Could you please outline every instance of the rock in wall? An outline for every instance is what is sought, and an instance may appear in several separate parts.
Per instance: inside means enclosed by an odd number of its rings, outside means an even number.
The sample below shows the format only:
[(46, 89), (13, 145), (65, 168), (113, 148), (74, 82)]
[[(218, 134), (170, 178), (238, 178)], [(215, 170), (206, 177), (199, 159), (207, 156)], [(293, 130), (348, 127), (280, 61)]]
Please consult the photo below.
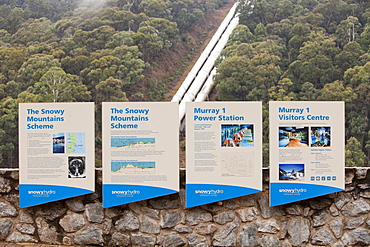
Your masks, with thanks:
[(264, 169), (264, 191), (260, 193), (187, 209), (185, 209), (184, 190), (185, 172), (181, 171), (181, 189), (180, 193), (124, 205), (103, 209), (101, 201), (101, 171), (97, 170), (96, 193), (28, 208), (19, 209), (19, 171), (0, 170), (0, 242), (76, 245), (124, 246), (195, 246), (333, 246), (370, 246), (370, 177), (368, 168), (346, 168), (346, 187), (345, 191), (285, 205), (273, 207), (269, 207), (268, 169)]

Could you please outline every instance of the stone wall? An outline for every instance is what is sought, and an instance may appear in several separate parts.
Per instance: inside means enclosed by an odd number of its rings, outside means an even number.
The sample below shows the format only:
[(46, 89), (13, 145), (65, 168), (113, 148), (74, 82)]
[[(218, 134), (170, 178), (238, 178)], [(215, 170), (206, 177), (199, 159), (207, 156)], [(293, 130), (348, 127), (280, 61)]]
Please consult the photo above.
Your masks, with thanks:
[(101, 202), (101, 171), (97, 170), (97, 178), (96, 193), (19, 210), (18, 171), (0, 170), (0, 241), (13, 242), (27, 242), (47, 244), (115, 246), (282, 246), (355, 246), (370, 245), (370, 175), (367, 168), (346, 168), (346, 191), (282, 206), (269, 207), (268, 169), (264, 169), (264, 191), (260, 193), (188, 209), (184, 209), (184, 171), (181, 171), (181, 185), (182, 189), (180, 193), (130, 204), (104, 209)]

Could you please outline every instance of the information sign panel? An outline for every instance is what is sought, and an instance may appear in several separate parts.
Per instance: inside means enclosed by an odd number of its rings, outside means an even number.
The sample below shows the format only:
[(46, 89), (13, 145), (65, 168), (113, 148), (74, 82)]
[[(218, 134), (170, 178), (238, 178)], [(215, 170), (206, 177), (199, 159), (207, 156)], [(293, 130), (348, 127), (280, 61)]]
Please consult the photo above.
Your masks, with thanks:
[(187, 172), (186, 177), (186, 207), (191, 207), (255, 193), (262, 190), (262, 102), (189, 102), (186, 106), (186, 167)]
[(175, 193), (179, 191), (179, 132), (178, 109), (177, 103), (165, 102), (103, 102), (103, 206), (105, 208)]
[(283, 101), (279, 102), (270, 102), (269, 110), (270, 112), (270, 205), (274, 206), (311, 198), (344, 190), (344, 168), (345, 164), (344, 127), (344, 102), (308, 102), (300, 101), (296, 102), (288, 101)]
[(95, 182), (95, 158), (94, 103), (21, 103), (19, 106), (19, 143), (20, 189), (20, 207), (22, 208), (76, 196), (94, 192)]

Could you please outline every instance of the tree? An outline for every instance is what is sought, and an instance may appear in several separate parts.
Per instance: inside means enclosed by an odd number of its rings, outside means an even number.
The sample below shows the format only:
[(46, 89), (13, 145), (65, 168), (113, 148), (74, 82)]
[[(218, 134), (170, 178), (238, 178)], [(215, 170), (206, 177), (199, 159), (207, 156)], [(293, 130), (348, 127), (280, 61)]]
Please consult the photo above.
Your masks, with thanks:
[(78, 55), (76, 56), (67, 56), (61, 59), (61, 68), (67, 73), (75, 75), (80, 75), (81, 71), (88, 67), (90, 62), (91, 62), (89, 57), (84, 55)]
[[(363, 143), (364, 145), (364, 140), (366, 133), (368, 129), (369, 120), (367, 116), (367, 112), (365, 112), (361, 111), (362, 109), (359, 111), (352, 111), (347, 114), (346, 115), (346, 121), (347, 125), (346, 132), (346, 136), (351, 136), (356, 138), (361, 144), (361, 147)], [(368, 111), (365, 107), (364, 111)]]
[(76, 23), (77, 19), (75, 18), (69, 18), (67, 19), (63, 19), (56, 22), (53, 29), (54, 33), (60, 38), (68, 36), (72, 36), (73, 34), (76, 30)]
[(148, 5), (145, 7), (144, 12), (145, 14), (151, 17), (164, 18), (169, 19), (171, 11), (170, 11), (168, 3), (162, 0), (150, 0), (149, 2), (148, 0)]
[(54, 13), (53, 12), (52, 6), (49, 3), (49, 1), (43, 0), (28, 0), (27, 3), (27, 12), (29, 12), (31, 18), (40, 18), (45, 17), (49, 19), (51, 19), (52, 18)]
[(262, 23), (259, 23), (254, 30), (254, 34), (256, 38), (256, 41), (261, 41), (265, 38), (267, 37), (267, 31), (265, 27)]
[(369, 49), (370, 41), (370, 23), (366, 23), (363, 31), (360, 35), (360, 37), (358, 41), (362, 46), (365, 51), (367, 51)]
[[(137, 15), (132, 12), (128, 10), (120, 10), (120, 9), (116, 7), (114, 8), (105, 8), (99, 11), (98, 15), (97, 16), (103, 23), (107, 24), (112, 27), (117, 31), (131, 31), (134, 26), (133, 24), (135, 23)], [(131, 1), (134, 2), (136, 1)]]
[(347, 167), (363, 167), (366, 163), (366, 156), (363, 151), (360, 142), (354, 137), (350, 137), (345, 147), (345, 162)]
[(4, 4), (0, 6), (0, 27), (4, 28), (7, 31), (11, 34), (14, 34), (18, 29), (23, 22), (27, 19), (27, 15), (23, 10), (23, 9), (18, 7), (14, 8), (12, 8), (8, 5)]
[(278, 64), (283, 56), (282, 54), (284, 53), (284, 48), (276, 43), (275, 41), (268, 39), (266, 40), (261, 42), (253, 43), (254, 49), (258, 54), (265, 54), (269, 56), (256, 56), (252, 59), (256, 59), (258, 57), (262, 58), (263, 57), (269, 61), (260, 62), (264, 63), (269, 63)]
[(96, 86), (99, 82), (104, 81), (111, 77), (118, 79), (123, 82), (123, 86), (126, 90), (131, 89), (132, 86), (144, 77), (143, 75), (145, 64), (140, 58), (141, 54), (136, 46), (129, 47), (125, 46), (117, 47), (113, 50), (101, 50), (94, 53), (90, 56), (94, 59), (90, 62), (88, 67), (81, 71), (81, 75), (84, 83), (92, 93), (94, 101), (96, 101)]
[(370, 131), (368, 131), (367, 134), (367, 140), (365, 144), (365, 152), (367, 155), (367, 160), (369, 160), (370, 156)]
[(252, 90), (254, 86), (252, 81), (250, 80), (253, 76), (253, 73), (247, 70), (248, 67), (250, 67), (250, 62), (247, 58), (239, 56), (234, 56), (232, 57), (226, 58), (217, 70), (217, 75), (216, 73), (215, 80), (216, 88), (219, 94), (217, 99), (224, 100), (230, 100), (234, 101), (239, 100), (244, 100), (249, 91)]
[(52, 67), (42, 76), (39, 82), (35, 83), (35, 85), (29, 89), (32, 93), (36, 94), (41, 95), (45, 102), (70, 102), (79, 101), (77, 102), (85, 101), (89, 101), (91, 98), (90, 92), (88, 91), (86, 86), (81, 83), (76, 82), (76, 78), (74, 76), (67, 74), (59, 67)]
[(286, 78), (283, 79), (278, 81), (277, 85), (275, 86), (273, 86), (268, 90), (269, 94), (269, 98), (274, 101), (289, 101), (296, 100), (296, 96), (295, 93), (291, 92), (289, 92), (289, 89), (293, 84), (290, 79)]
[(144, 59), (150, 60), (157, 56), (162, 49), (166, 48), (170, 48), (172, 45), (171, 39), (178, 33), (177, 24), (161, 18), (150, 18), (150, 19), (141, 23), (137, 33), (132, 36), (134, 43), (138, 46), (140, 50), (144, 55)]
[(24, 47), (4, 47), (0, 49), (0, 73), (4, 76), (4, 80), (8, 81), (16, 79), (16, 75), (18, 71), (27, 58), (27, 53)]
[(355, 90), (355, 91), (358, 96), (357, 100), (354, 102), (354, 106), (356, 110), (357, 108), (357, 113), (362, 115), (363, 114), (367, 117), (369, 117), (370, 115), (370, 108), (368, 107), (370, 104), (370, 83), (361, 83)]
[(337, 27), (335, 32), (336, 40), (340, 47), (342, 47), (346, 44), (352, 41), (355, 41), (358, 35), (361, 25), (357, 17), (352, 16), (348, 16), (346, 20), (342, 20)]
[(311, 26), (318, 28), (316, 27), (323, 27), (324, 25), (324, 16), (320, 13), (313, 13), (311, 12), (307, 15), (303, 17), (305, 23), (312, 25)]
[(310, 82), (314, 84), (316, 88), (322, 88), (327, 83), (333, 82), (334, 80), (341, 79), (341, 75), (338, 70), (334, 65), (333, 59), (340, 51), (340, 49), (336, 47), (333, 40), (324, 36), (322, 33), (311, 33), (310, 41), (306, 41), (300, 49), (300, 51), (296, 61), (292, 62), (284, 73), (284, 77), (290, 78), (293, 82), (295, 86), (295, 90), (298, 90), (304, 82)]
[(356, 66), (347, 70), (344, 75), (344, 80), (345, 84), (350, 86), (353, 88), (359, 87), (358, 86), (363, 83), (368, 84), (369, 84), (370, 76), (370, 62), (368, 62), (363, 66)]
[[(292, 50), (293, 48), (295, 51), (298, 57), (299, 50), (305, 42), (309, 40), (309, 36), (311, 32), (309, 25), (301, 23), (297, 23), (291, 28), (290, 33), (291, 38), (288, 42), (288, 43)], [(296, 59), (296, 56), (294, 56), (294, 59)]]
[(323, 89), (321, 89), (318, 98), (317, 96), (317, 100), (322, 101), (340, 101), (351, 102), (357, 99), (357, 95), (353, 90), (351, 87), (344, 87), (343, 82), (341, 81), (334, 81), (336, 82), (326, 84)]
[(229, 45), (237, 43), (237, 44), (244, 43), (253, 43), (255, 39), (254, 35), (251, 32), (248, 27), (249, 26), (243, 25), (238, 25), (233, 31), (229, 37), (228, 43)]
[(355, 66), (357, 66), (362, 65), (360, 59), (360, 58), (363, 53), (362, 49), (361, 51), (361, 46), (355, 40), (344, 45), (343, 50), (337, 55), (335, 57), (334, 61), (336, 66), (342, 69), (343, 73), (347, 70)]
[(36, 19), (31, 19), (25, 22), (23, 22), (21, 26), (13, 36), (13, 42), (25, 45), (28, 45), (32, 43), (36, 43), (41, 42), (48, 41), (56, 37), (52, 31), (52, 25), (51, 21), (46, 18), (42, 17), (44, 18)]
[(265, 53), (260, 53), (255, 55), (252, 59), (242, 56), (236, 56), (228, 57), (219, 65), (215, 79), (216, 88), (218, 91), (220, 100), (256, 100), (256, 94), (259, 96), (258, 100), (268, 101), (268, 89), (273, 86), (274, 86), (281, 74), (280, 68), (276, 64), (280, 59), (276, 56)]
[(30, 57), (27, 61), (23, 63), (20, 69), (18, 70), (17, 79), (16, 81), (20, 83), (19, 87), (20, 93), (26, 89), (30, 86), (39, 81), (42, 76), (52, 67), (60, 67), (60, 62), (51, 55), (39, 54), (35, 54)]
[(14, 99), (10, 97), (6, 97), (0, 101), (0, 140), (0, 162), (8, 168), (14, 168), (18, 167), (18, 102)]
[(315, 101), (317, 98), (319, 92), (318, 91), (314, 86), (313, 84), (309, 82), (305, 82), (302, 86), (300, 91), (298, 95), (298, 100), (303, 101)]
[(341, 0), (329, 0), (319, 4), (313, 9), (314, 14), (315, 13), (321, 13), (324, 18), (324, 26), (323, 26), (328, 32), (333, 33), (336, 25), (347, 16), (346, 8), (347, 4), (347, 3)]
[(177, 35), (179, 31), (175, 22), (171, 22), (168, 20), (161, 18), (150, 18), (149, 20), (141, 22), (140, 25), (138, 32), (140, 32), (140, 29), (146, 27), (153, 27), (161, 38), (164, 40), (168, 40), (174, 38), (175, 38), (176, 33)]
[(107, 80), (99, 82), (100, 83), (96, 86), (97, 96), (97, 101), (99, 104), (104, 101), (111, 102), (115, 102), (128, 101), (126, 94), (122, 90), (123, 83), (119, 80), (112, 77), (109, 77)]
[(121, 31), (121, 32), (114, 34), (111, 39), (106, 45), (107, 48), (114, 49), (115, 47), (124, 46), (132, 46), (134, 45), (134, 41), (132, 37), (134, 34), (134, 32), (130, 31)]
[[(270, 0), (253, 0), (241, 5), (240, 7), (240, 23), (248, 26), (252, 31), (258, 23), (262, 23), (263, 25), (267, 25), (268, 23), (279, 22), (284, 19), (288, 19), (291, 15), (291, 13), (299, 13), (300, 6), (294, 5), (291, 1), (287, 0), (276, 1)], [(252, 22), (249, 25), (248, 22)]]
[(108, 0), (107, 3), (108, 6), (115, 6), (121, 9), (134, 13), (139, 13), (143, 11), (143, 5), (141, 0)]
[(267, 25), (266, 28), (267, 33), (270, 35), (277, 35), (284, 40), (286, 46), (291, 37), (290, 34), (291, 34), (290, 30), (292, 29), (293, 23), (288, 19), (284, 19), (279, 22), (275, 22)]

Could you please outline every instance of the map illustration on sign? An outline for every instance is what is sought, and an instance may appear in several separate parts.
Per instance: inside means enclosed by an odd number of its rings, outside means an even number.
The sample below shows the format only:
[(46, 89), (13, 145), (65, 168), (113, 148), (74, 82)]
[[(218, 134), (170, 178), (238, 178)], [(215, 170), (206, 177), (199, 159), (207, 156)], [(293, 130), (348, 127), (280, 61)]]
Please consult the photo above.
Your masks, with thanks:
[(112, 172), (121, 173), (131, 174), (146, 173), (146, 174), (155, 173), (155, 170), (156, 166), (155, 162), (150, 162), (146, 161), (144, 162), (132, 161), (128, 162), (126, 161), (122, 162), (121, 161), (117, 162), (112, 162), (111, 165), (111, 170)]
[(156, 142), (155, 138), (111, 138), (111, 147), (118, 148), (139, 148), (146, 147), (144, 148), (153, 147), (154, 149), (155, 145), (155, 141)]
[(86, 151), (85, 133), (83, 132), (79, 133), (66, 133), (66, 152), (69, 153), (85, 153)]
[(237, 153), (222, 153), (221, 158), (222, 173), (222, 177), (234, 176), (237, 177), (253, 177), (254, 173), (254, 153), (252, 152), (239, 152)]

